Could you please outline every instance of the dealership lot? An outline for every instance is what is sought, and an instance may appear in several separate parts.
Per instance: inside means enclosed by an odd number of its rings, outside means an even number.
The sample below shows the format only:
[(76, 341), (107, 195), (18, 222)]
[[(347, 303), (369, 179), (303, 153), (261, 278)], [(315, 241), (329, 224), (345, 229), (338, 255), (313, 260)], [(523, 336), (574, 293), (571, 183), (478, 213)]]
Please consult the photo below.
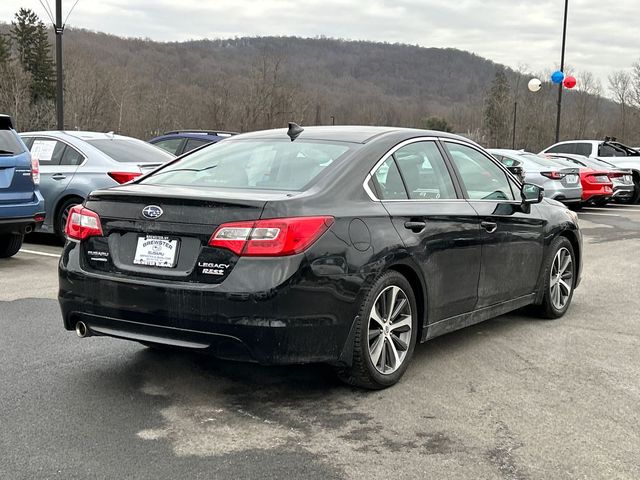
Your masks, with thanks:
[(63, 330), (56, 300), (56, 268), (60, 247), (45, 238), (24, 245), (22, 253), (1, 263), (0, 313), (0, 385), (0, 478), (300, 478), (388, 478), (402, 473), (401, 478), (639, 478), (637, 451), (640, 444), (640, 343), (638, 246), (640, 238), (640, 206), (586, 208), (578, 214), (585, 239), (583, 282), (566, 317), (556, 321), (539, 321), (517, 312), (456, 332), (419, 346), (407, 374), (397, 386), (381, 392), (367, 392), (343, 386), (325, 366), (267, 368), (181, 353), (155, 353), (135, 344), (106, 338), (81, 339)]

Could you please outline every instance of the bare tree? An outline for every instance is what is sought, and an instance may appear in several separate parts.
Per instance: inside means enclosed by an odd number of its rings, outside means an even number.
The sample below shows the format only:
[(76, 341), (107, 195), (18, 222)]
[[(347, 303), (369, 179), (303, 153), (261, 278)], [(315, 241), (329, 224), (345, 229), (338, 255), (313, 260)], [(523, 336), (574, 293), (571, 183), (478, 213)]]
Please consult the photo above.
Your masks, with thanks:
[(631, 81), (631, 75), (625, 71), (621, 70), (613, 73), (608, 77), (609, 83), (609, 88), (620, 107), (621, 119), (621, 134), (622, 138), (625, 138), (626, 131), (627, 109), (632, 96)]

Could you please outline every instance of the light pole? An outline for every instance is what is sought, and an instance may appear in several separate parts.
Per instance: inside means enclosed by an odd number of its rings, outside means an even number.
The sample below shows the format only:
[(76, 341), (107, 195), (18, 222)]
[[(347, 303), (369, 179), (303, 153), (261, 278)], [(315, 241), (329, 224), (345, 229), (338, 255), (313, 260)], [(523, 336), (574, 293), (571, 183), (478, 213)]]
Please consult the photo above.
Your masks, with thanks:
[[(567, 20), (568, 8), (568, 0), (565, 0), (564, 17), (563, 28), (561, 57), (560, 72), (564, 72), (565, 51), (566, 41)], [(563, 88), (563, 82), (561, 81), (558, 87), (557, 116), (556, 125), (555, 139), (555, 143), (559, 142), (560, 133), (561, 111), (562, 98)]]
[(62, 0), (56, 0), (56, 18), (54, 26), (55, 31), (56, 45), (56, 107), (57, 129), (60, 130), (64, 130), (64, 114), (63, 93), (63, 89), (62, 38), (64, 27), (62, 17)]

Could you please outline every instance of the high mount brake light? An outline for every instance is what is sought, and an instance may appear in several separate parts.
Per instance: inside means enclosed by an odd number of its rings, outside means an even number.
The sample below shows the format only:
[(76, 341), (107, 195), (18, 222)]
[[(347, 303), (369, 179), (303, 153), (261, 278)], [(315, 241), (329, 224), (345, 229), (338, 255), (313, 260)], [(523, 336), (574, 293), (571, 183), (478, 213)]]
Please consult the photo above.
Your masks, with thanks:
[(318, 216), (314, 217), (302, 217), (282, 218), (225, 223), (219, 226), (212, 236), (209, 242), (210, 246), (228, 249), (240, 256), (285, 256), (301, 253), (311, 246), (334, 222), (334, 218), (330, 216)]
[(65, 231), (66, 236), (71, 239), (80, 241), (93, 236), (102, 236), (103, 234), (100, 219), (97, 213), (85, 208), (81, 205), (76, 205), (70, 209), (67, 220)]
[(40, 182), (40, 171), (39, 160), (36, 158), (32, 156), (31, 159), (31, 172), (32, 178), (34, 185), (38, 185)]
[(541, 174), (542, 175), (548, 178), (552, 179), (559, 180), (565, 177), (567, 175), (565, 174), (560, 172), (554, 171), (551, 171), (547, 172), (540, 172)]
[(119, 184), (123, 184), (131, 181), (140, 176), (141, 176), (141, 172), (108, 172), (107, 174), (114, 180)]

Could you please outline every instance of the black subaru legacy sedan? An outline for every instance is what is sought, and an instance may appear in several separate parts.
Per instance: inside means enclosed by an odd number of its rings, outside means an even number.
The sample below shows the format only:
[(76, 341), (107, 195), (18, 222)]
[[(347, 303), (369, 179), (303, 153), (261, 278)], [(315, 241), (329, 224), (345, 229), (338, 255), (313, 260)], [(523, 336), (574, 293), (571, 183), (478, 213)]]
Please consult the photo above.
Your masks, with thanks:
[(545, 198), (539, 186), (523, 184), (481, 147), (459, 136), (439, 132), (385, 127), (299, 127), (293, 123), (290, 128), (238, 135), (190, 153), (126, 185), (94, 192), (70, 213), (66, 229), (67, 238), (59, 268), (59, 298), (66, 330), (75, 330), (79, 336), (101, 335), (136, 341), (153, 348), (175, 347), (211, 353), (220, 358), (255, 361), (266, 365), (322, 362), (334, 365), (343, 381), (366, 388), (384, 388), (397, 382), (406, 370), (417, 343), (528, 305), (543, 318), (559, 318), (567, 311), (581, 275), (582, 241), (575, 214), (557, 202)]

